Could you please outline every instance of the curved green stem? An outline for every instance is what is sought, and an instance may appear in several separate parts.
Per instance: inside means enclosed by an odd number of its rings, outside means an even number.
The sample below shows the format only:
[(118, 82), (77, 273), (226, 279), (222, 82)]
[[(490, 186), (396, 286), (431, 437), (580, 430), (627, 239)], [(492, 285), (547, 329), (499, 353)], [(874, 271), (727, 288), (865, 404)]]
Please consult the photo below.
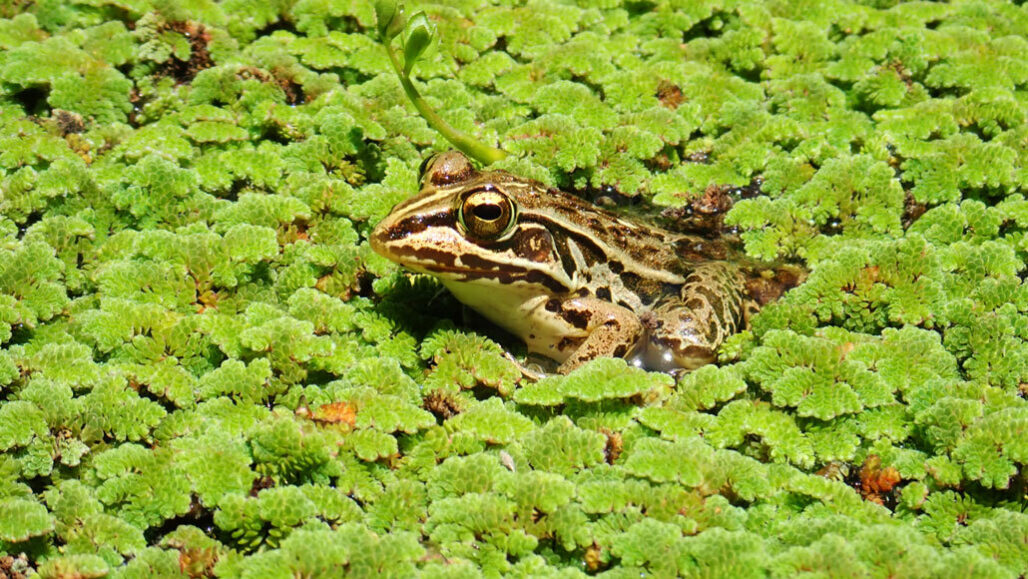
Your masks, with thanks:
[(433, 109), (429, 105), (416, 89), (408, 76), (403, 73), (403, 68), (400, 63), (391, 41), (387, 41), (385, 47), (393, 66), (408, 97), (419, 112), (429, 124), (455, 146), (467, 155), (486, 165), (501, 160), (507, 156), (506, 152), (497, 148), (489, 146), (474, 138), (454, 128), (448, 123)]

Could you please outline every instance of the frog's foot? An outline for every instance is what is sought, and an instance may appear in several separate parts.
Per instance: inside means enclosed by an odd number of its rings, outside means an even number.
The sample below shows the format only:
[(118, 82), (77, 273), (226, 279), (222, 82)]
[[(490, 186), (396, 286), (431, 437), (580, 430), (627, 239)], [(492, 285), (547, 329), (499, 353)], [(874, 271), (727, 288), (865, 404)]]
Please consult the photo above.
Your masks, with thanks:
[(511, 354), (505, 350), (503, 354), (506, 359), (516, 366), (521, 373), (523, 377), (531, 381), (536, 382), (552, 374), (543, 369), (539, 364), (527, 361), (523, 363), (518, 360)]
[(748, 310), (744, 279), (738, 268), (726, 262), (708, 262), (698, 265), (688, 277), (679, 295), (662, 298), (643, 319), (648, 339), (643, 353), (647, 367), (667, 371), (677, 368), (693, 369), (715, 361), (718, 349), (726, 338), (745, 327)]
[(617, 304), (591, 297), (570, 299), (562, 303), (559, 314), (574, 326), (583, 329), (586, 334), (584, 339), (568, 342), (568, 347), (574, 347), (574, 351), (558, 368), (559, 374), (567, 374), (590, 360), (600, 357), (624, 357), (631, 354), (639, 344), (644, 333), (643, 325), (634, 312)]

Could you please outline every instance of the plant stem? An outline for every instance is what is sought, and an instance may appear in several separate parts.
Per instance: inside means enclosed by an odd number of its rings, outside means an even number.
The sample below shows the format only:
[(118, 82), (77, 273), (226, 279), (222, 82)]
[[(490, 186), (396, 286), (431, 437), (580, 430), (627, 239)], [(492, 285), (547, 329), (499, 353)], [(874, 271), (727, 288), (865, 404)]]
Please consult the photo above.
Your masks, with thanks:
[(408, 76), (404, 75), (396, 52), (393, 48), (391, 42), (386, 42), (386, 50), (392, 64), (408, 97), (422, 116), (429, 124), (462, 152), (486, 165), (501, 160), (507, 156), (506, 152), (500, 149), (489, 146), (474, 138), (454, 128), (448, 123), (433, 109), (429, 105), (416, 89)]

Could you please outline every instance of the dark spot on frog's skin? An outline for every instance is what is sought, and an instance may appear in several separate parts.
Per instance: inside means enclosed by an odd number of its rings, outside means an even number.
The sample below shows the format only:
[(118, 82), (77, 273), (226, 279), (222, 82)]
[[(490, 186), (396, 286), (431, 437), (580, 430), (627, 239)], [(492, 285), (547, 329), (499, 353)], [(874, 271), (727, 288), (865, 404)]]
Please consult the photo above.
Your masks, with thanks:
[(726, 308), (725, 304), (721, 296), (715, 296), (709, 302), (710, 306), (714, 312), (724, 312), (730, 308)]
[(628, 346), (623, 344), (616, 347), (613, 352), (613, 357), (624, 357), (628, 350)]
[(645, 307), (649, 307), (653, 305), (657, 300), (658, 296), (643, 294), (637, 294), (640, 300), (640, 303)]
[(558, 312), (561, 308), (561, 304), (559, 300), (555, 299), (549, 299), (544, 306), (547, 311), (552, 312)]
[(454, 218), (452, 212), (444, 211), (428, 215), (416, 215), (403, 220), (393, 227), (387, 232), (387, 240), (391, 241), (404, 238), (414, 234), (419, 233), (431, 227), (436, 227), (453, 228), (455, 224)]
[[(497, 263), (482, 258), (477, 255), (468, 253), (460, 254), (461, 266), (456, 265), (456, 256), (449, 252), (426, 247), (406, 247), (402, 245), (391, 250), (399, 258), (411, 257), (417, 260), (429, 270), (442, 273), (466, 273), (465, 281), (475, 279), (488, 278), (496, 280), (502, 284), (511, 284), (518, 280), (542, 286), (555, 294), (565, 293), (569, 290), (556, 279), (541, 271), (516, 268), (508, 264), (503, 268), (496, 268)], [(431, 262), (431, 266), (425, 265), (425, 262)]]
[(661, 335), (651, 334), (649, 337), (650, 344), (656, 348), (661, 349), (675, 349), (677, 352), (677, 349), (672, 347), (670, 340), (665, 337)]
[[(605, 253), (602, 248), (595, 239), (587, 235), (568, 230), (565, 232), (568, 238), (574, 241), (585, 254), (586, 252), (587, 261), (590, 255), (605, 258)], [(557, 231), (564, 228), (564, 224), (560, 222), (555, 221), (549, 217), (541, 214), (524, 214), (521, 218), (522, 223), (530, 223), (537, 224), (551, 231)], [(571, 221), (576, 221), (572, 217)], [(582, 211), (587, 210), (583, 207)]]
[(628, 245), (629, 239), (633, 236), (633, 232), (627, 228), (622, 226), (615, 226), (610, 229), (611, 234), (620, 245)]
[(578, 310), (564, 309), (562, 312), (562, 318), (573, 326), (579, 329), (584, 329), (588, 327), (588, 324), (591, 318), (591, 314), (586, 311)]
[(547, 231), (540, 229), (518, 231), (513, 240), (514, 250), (517, 255), (535, 262), (542, 262), (549, 261), (553, 252), (552, 239), (551, 235)]
[(611, 300), (611, 293), (609, 289), (604, 287), (596, 289), (596, 297), (602, 300), (609, 301)]
[[(644, 303), (650, 303), (664, 296), (669, 295), (675, 291), (677, 287), (669, 292), (667, 285), (659, 282), (642, 280), (639, 276), (631, 275), (634, 282), (632, 285), (626, 284)], [(621, 276), (624, 281), (629, 274), (626, 274)]]
[(619, 262), (615, 261), (611, 261), (607, 264), (612, 272), (617, 275), (621, 274), (624, 270), (624, 266)]
[(525, 274), (524, 279), (526, 282), (543, 286), (554, 293), (562, 293), (568, 291), (568, 288), (563, 285), (560, 281), (542, 271), (534, 270), (530, 270)]
[(561, 339), (556, 348), (560, 351), (564, 351), (570, 348), (571, 349), (577, 348), (581, 343), (582, 339), (566, 337)]
[(708, 321), (707, 335), (708, 337), (717, 336), (720, 321), (716, 315), (711, 317)]
[(428, 260), (435, 264), (447, 268), (453, 268), (455, 257), (452, 253), (427, 247), (413, 247), (399, 246), (391, 249), (394, 254), (401, 257), (412, 257), (421, 260)]
[(575, 296), (578, 297), (586, 297), (590, 295), (590, 291), (586, 288), (581, 288), (575, 292)]
[(642, 278), (638, 275), (634, 273), (630, 272), (624, 272), (619, 274), (624, 284), (629, 288), (635, 291), (642, 281)]
[(460, 256), (461, 262), (465, 268), (484, 271), (498, 268), (498, 263), (489, 259), (485, 259), (475, 254), (465, 253)]
[(714, 288), (707, 286), (702, 286), (697, 288), (697, 292), (704, 298), (709, 306), (717, 311), (723, 310), (723, 304), (720, 293)]

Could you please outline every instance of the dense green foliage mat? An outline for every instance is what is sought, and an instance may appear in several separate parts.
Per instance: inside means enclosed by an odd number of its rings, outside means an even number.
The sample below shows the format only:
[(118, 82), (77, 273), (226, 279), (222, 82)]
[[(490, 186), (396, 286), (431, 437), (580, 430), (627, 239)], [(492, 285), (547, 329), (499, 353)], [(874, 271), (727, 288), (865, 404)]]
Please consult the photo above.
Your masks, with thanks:
[(421, 93), (456, 126), (511, 153), (498, 166), (578, 192), (614, 191), (662, 206), (685, 206), (710, 187), (748, 191), (726, 216), (754, 258), (800, 260), (810, 279), (758, 315), (751, 330), (732, 339), (721, 367), (704, 367), (679, 382), (601, 359), (568, 376), (528, 383), (502, 353), (517, 343), (462, 322), (459, 305), (430, 278), (413, 279), (370, 251), (364, 237), (393, 204), (414, 194), (421, 156), (448, 146), (410, 106), (378, 40), (373, 6), (362, 0), (11, 0), (0, 5), (0, 574), (38, 573), (46, 577), (332, 577), (341, 573), (465, 577), (494, 575), (957, 577), (1014, 577), (1028, 573), (1025, 465), (1028, 461), (1028, 290), (1022, 281), (1028, 249), (1028, 7), (991, 0), (952, 2), (679, 0), (455, 1), (418, 5), (438, 27), (439, 43), (413, 71)]

